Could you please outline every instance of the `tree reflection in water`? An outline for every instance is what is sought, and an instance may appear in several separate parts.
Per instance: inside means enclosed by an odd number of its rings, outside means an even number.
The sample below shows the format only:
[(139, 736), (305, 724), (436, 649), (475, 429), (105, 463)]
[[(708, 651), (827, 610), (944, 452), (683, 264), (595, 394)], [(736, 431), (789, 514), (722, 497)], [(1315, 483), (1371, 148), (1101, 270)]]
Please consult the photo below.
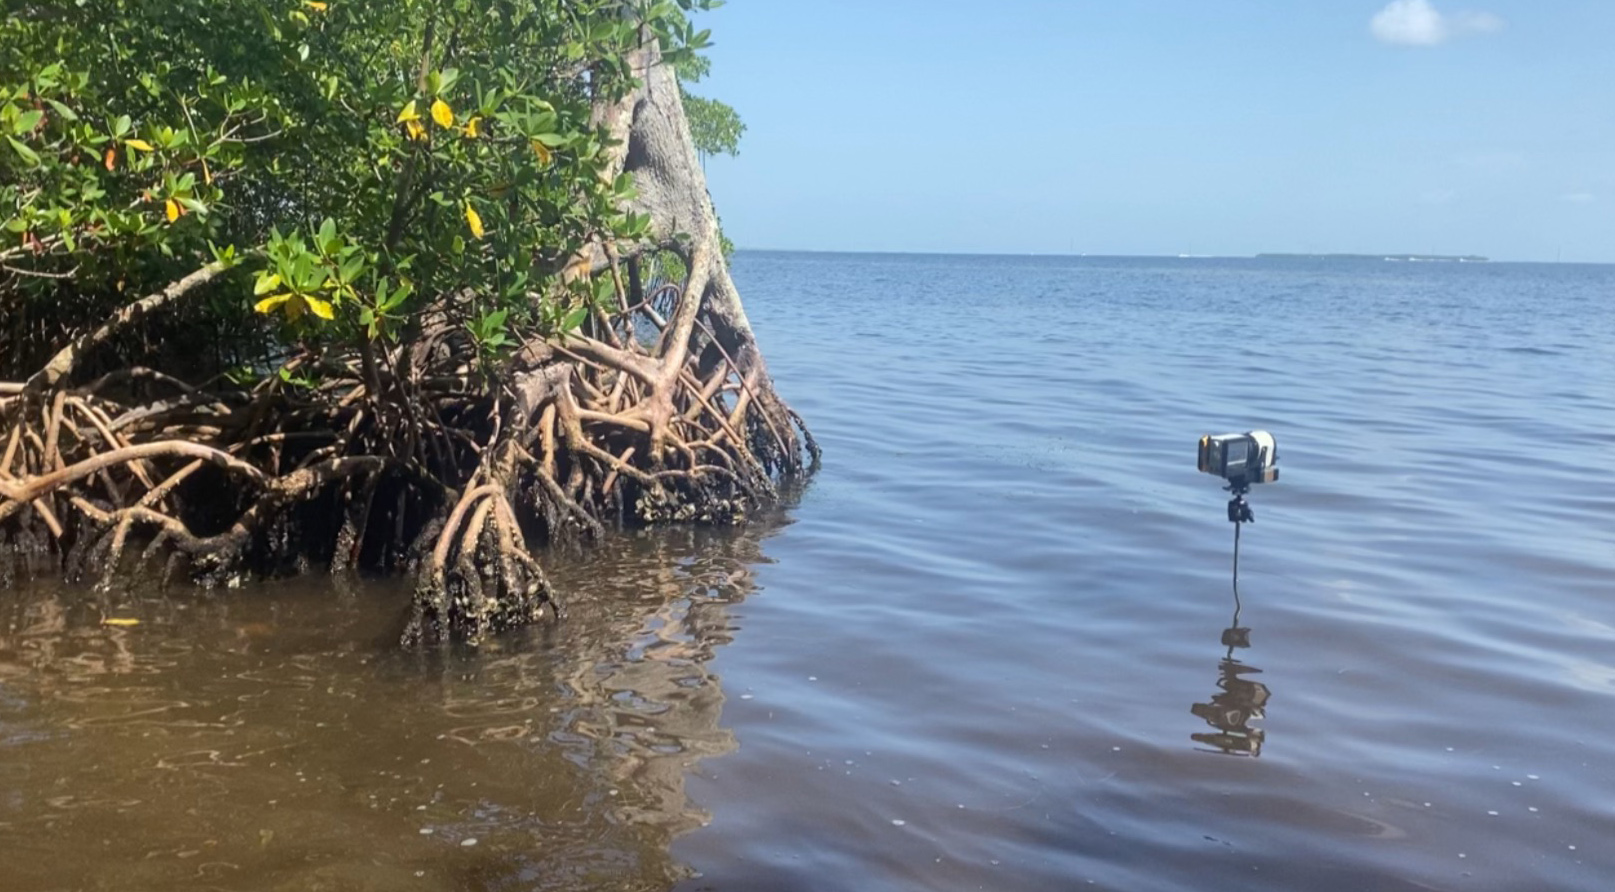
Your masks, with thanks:
[[(402, 653), (391, 648), (408, 598), (395, 583), (301, 581), (265, 584), (213, 595), (140, 589), (110, 592), (37, 584), (0, 593), (0, 869), (8, 888), (411, 889), (665, 889), (683, 874), (667, 852), (674, 837), (709, 820), (685, 795), (685, 776), (699, 760), (734, 749), (733, 735), (720, 722), (725, 696), (709, 662), (735, 632), (728, 606), (753, 593), (764, 542), (783, 522), (775, 516), (737, 530), (671, 529), (616, 537), (574, 554), (547, 555), (551, 576), (570, 595), (568, 619), (494, 640), (481, 648)], [(107, 616), (138, 620), (133, 627), (104, 626)]]

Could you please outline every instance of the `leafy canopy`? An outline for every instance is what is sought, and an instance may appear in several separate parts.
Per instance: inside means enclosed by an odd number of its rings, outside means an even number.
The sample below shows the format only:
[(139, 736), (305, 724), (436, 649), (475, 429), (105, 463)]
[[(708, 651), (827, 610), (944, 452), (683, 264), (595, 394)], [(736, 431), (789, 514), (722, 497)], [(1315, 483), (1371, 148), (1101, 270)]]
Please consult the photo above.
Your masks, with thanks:
[(624, 58), (645, 31), (660, 37), (668, 60), (686, 67), (709, 39), (690, 25), (686, 13), (716, 5), (714, 0), (43, 0), (13, 8), (0, 24), (0, 308), (49, 320), (60, 333), (84, 330), (107, 313), (210, 262), (238, 269), (212, 283), (207, 313), (237, 321), (268, 357), (276, 343), (356, 345), (411, 336), (413, 319), (430, 304), (495, 352), (513, 342), (513, 329), (549, 334), (576, 325), (611, 284), (563, 274), (566, 261), (594, 239), (642, 235), (649, 219), (621, 210), (633, 183), (604, 177), (607, 137), (589, 118), (592, 101), (623, 96), (634, 84)]

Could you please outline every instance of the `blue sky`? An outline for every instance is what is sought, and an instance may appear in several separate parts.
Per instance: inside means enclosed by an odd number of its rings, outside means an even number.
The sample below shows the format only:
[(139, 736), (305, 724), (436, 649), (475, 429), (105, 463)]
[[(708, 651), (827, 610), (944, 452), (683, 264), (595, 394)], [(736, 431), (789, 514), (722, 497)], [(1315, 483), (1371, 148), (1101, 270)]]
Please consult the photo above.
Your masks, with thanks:
[(1127, 3), (1072, 0), (734, 0), (700, 18), (714, 32), (713, 75), (694, 89), (735, 105), (748, 125), (739, 157), (711, 159), (708, 178), (726, 229), (742, 248), (1128, 254), (1251, 254), (1259, 251), (1475, 253), (1516, 260), (1615, 261), (1615, 2), (1600, 0), (1341, 0), (1141, 0)]

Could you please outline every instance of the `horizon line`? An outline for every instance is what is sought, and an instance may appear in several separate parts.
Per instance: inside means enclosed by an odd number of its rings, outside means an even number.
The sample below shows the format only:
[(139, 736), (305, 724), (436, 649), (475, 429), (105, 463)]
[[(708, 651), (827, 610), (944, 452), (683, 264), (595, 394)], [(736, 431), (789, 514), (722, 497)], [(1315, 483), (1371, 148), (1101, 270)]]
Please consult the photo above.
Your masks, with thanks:
[[(1403, 252), (1259, 252), (1252, 254), (1126, 254), (1051, 252), (942, 251), (934, 250), (892, 250), (748, 247), (736, 247), (736, 252), (921, 256), (1030, 257), (1120, 259), (1223, 260), (1252, 260), (1263, 259), (1261, 255), (1278, 255), (1274, 258), (1324, 258), (1372, 260), (1377, 257), (1483, 257), (1477, 254), (1426, 254)], [(1484, 262), (1492, 264), (1573, 265), (1615, 265), (1615, 261), (1557, 260), (1502, 260), (1487, 258)]]

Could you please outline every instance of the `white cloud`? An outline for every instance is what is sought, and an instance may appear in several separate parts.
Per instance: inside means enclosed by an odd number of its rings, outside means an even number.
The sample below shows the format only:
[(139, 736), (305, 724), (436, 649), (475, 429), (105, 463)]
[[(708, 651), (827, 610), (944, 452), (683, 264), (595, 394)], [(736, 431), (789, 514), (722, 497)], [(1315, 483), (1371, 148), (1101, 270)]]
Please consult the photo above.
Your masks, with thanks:
[(1454, 37), (1475, 34), (1493, 33), (1504, 28), (1504, 21), (1494, 14), (1483, 12), (1460, 12), (1448, 15), (1441, 12), (1428, 0), (1393, 0), (1374, 16), (1370, 23), (1370, 31), (1376, 39), (1388, 44), (1407, 46), (1426, 47), (1439, 45)]
[(1597, 199), (1593, 193), (1585, 192), (1573, 192), (1561, 196), (1561, 200), (1575, 204), (1587, 204), (1594, 203)]
[(1447, 29), (1442, 15), (1426, 0), (1394, 0), (1371, 19), (1370, 28), (1375, 37), (1385, 43), (1419, 46), (1438, 45), (1447, 39)]

